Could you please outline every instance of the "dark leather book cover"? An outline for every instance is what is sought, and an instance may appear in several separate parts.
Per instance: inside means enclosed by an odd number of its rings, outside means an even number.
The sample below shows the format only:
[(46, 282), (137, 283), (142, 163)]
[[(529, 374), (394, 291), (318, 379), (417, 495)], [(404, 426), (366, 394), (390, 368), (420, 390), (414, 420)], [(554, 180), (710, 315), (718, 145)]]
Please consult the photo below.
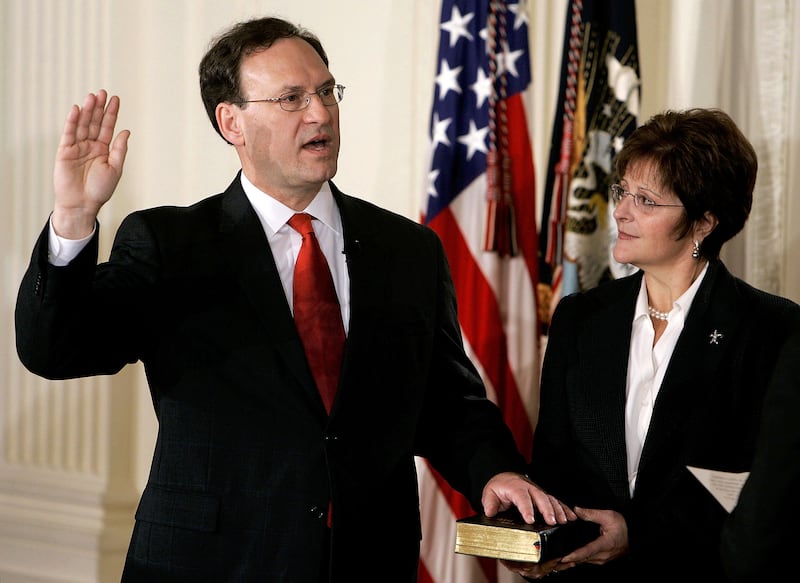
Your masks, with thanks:
[(482, 514), (477, 514), (456, 521), (456, 537), (455, 552), (459, 553), (514, 561), (543, 562), (563, 556), (597, 538), (600, 534), (599, 527), (596, 523), (581, 520), (571, 521), (564, 524), (550, 525), (538, 520), (532, 524), (526, 524), (517, 510), (510, 510), (489, 518)]

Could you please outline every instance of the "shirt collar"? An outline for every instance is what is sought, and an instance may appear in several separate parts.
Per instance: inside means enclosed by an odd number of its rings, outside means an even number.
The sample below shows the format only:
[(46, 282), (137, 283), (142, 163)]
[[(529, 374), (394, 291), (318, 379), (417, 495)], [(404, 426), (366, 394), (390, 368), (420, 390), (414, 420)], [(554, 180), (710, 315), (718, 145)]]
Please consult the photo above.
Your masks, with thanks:
[[(683, 314), (687, 314), (695, 296), (708, 269), (708, 261), (703, 269), (692, 284), (678, 299), (674, 301), (673, 307), (677, 307)], [(646, 282), (643, 276), (635, 309), (634, 320), (643, 317), (649, 317)]]
[[(297, 211), (290, 208), (256, 187), (242, 172), (241, 177), (241, 183), (245, 194), (267, 230), (268, 238), (278, 232)], [(342, 231), (340, 216), (334, 200), (329, 182), (325, 181), (320, 190), (308, 206), (303, 212), (307, 212), (340, 235)]]

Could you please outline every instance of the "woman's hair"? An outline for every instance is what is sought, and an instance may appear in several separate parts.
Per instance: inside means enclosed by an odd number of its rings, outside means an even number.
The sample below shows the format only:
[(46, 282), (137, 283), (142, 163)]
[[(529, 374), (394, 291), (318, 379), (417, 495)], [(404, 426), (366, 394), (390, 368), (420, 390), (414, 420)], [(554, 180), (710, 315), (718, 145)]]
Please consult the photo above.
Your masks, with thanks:
[(624, 178), (627, 168), (649, 163), (655, 171), (661, 187), (674, 193), (686, 208), (680, 236), (686, 236), (694, 222), (700, 220), (707, 211), (718, 219), (717, 227), (704, 239), (700, 252), (702, 256), (711, 259), (718, 258), (722, 245), (742, 230), (750, 212), (758, 165), (755, 149), (727, 113), (717, 109), (694, 108), (681, 111), (668, 110), (654, 116), (627, 138), (615, 161), (617, 175)]
[(278, 40), (286, 38), (299, 38), (309, 43), (328, 67), (328, 58), (317, 36), (305, 29), (279, 18), (267, 17), (238, 23), (211, 41), (210, 47), (198, 66), (201, 96), (208, 116), (215, 130), (222, 136), (216, 117), (216, 108), (219, 103), (237, 103), (243, 101), (240, 82), (240, 66), (242, 58), (269, 48)]

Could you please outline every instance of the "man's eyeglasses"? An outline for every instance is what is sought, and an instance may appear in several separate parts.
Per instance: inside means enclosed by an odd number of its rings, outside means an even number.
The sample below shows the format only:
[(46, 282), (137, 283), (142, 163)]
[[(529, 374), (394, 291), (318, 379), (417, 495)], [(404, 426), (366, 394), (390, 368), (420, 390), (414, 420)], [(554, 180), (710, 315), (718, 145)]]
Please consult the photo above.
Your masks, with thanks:
[(651, 210), (657, 207), (684, 207), (680, 204), (665, 204), (657, 203), (652, 199), (640, 194), (636, 194), (626, 191), (618, 184), (614, 184), (610, 186), (609, 192), (611, 200), (617, 205), (626, 197), (628, 196), (632, 198), (635, 208), (643, 210)]
[(301, 91), (294, 91), (286, 93), (278, 97), (253, 100), (247, 100), (236, 102), (237, 106), (247, 103), (252, 103), (265, 102), (278, 103), (283, 111), (294, 112), (305, 109), (309, 106), (312, 96), (317, 95), (323, 105), (328, 106), (336, 105), (342, 101), (344, 92), (345, 86), (338, 84), (326, 86), (314, 92), (308, 93)]

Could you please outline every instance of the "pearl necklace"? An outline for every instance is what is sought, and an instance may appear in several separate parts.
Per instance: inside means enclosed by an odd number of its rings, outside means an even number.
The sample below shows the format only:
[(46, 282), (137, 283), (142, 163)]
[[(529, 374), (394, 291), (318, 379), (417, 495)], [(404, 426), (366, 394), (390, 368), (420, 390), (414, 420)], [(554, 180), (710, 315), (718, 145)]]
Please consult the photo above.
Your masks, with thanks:
[(649, 315), (658, 320), (664, 321), (668, 321), (669, 312), (664, 312), (657, 310), (648, 304), (648, 307), (647, 307)]

